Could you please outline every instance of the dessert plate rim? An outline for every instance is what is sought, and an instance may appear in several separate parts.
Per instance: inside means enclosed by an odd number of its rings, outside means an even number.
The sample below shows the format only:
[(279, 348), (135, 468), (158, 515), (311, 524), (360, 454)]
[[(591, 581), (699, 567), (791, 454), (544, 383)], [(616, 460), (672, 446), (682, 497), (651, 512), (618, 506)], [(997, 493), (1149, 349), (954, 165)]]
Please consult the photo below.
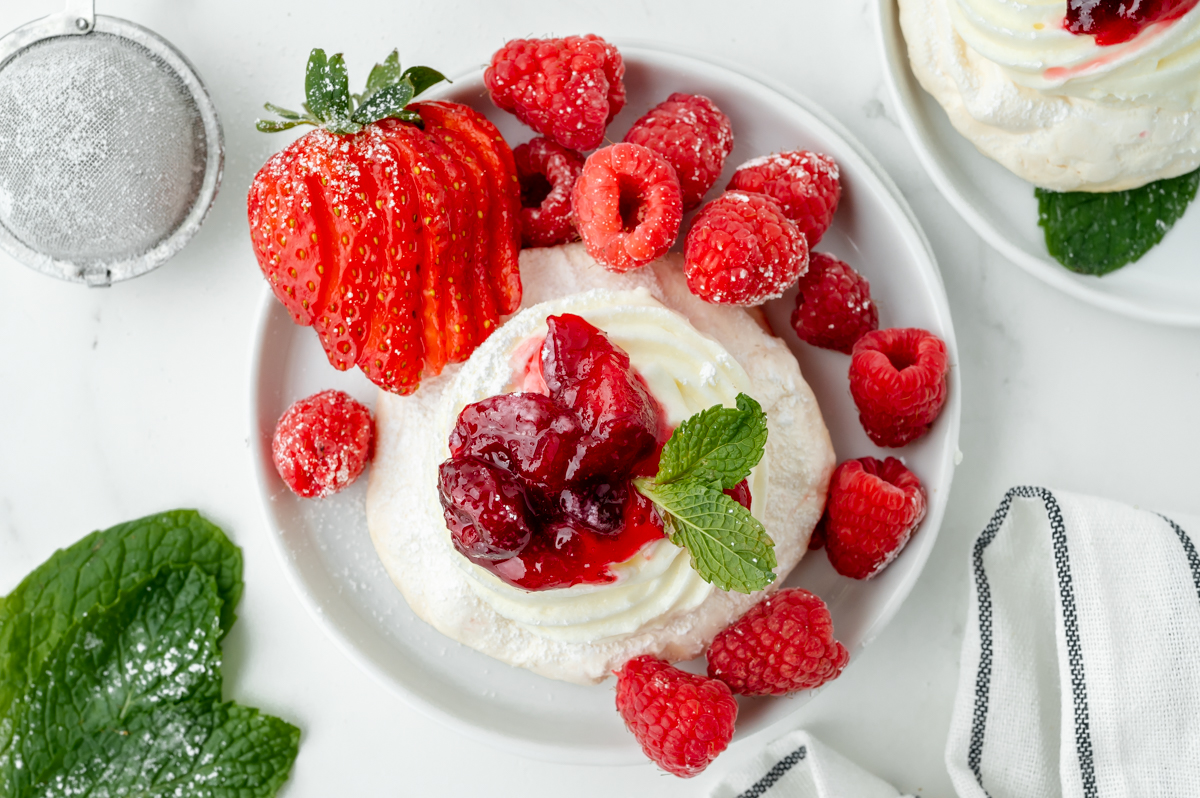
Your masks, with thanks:
[[(288, 526), (285, 507), (291, 500), (274, 470), (271, 458), (271, 435), (278, 412), (277, 374), (282, 367), (268, 355), (272, 336), (297, 337), (308, 332), (291, 324), (267, 285), (263, 287), (252, 343), (249, 392), (250, 458), (270, 543), (288, 581), (300, 601), (337, 648), (387, 690), (426, 715), (466, 735), (508, 751), (543, 760), (577, 764), (634, 764), (646, 762), (631, 735), (625, 745), (600, 747), (571, 740), (549, 741), (511, 733), (500, 733), (450, 708), (445, 697), (400, 680), (369, 652), (363, 635), (378, 635), (367, 622), (339, 610), (343, 592), (328, 581), (318, 583), (304, 568), (313, 548), (300, 531)], [(776, 82), (737, 65), (679, 49), (637, 41), (615, 40), (627, 62), (640, 65), (667, 63), (759, 91), (765, 90), (811, 119), (812, 131), (835, 140), (859, 162), (850, 164), (857, 177), (886, 208), (916, 263), (914, 273), (935, 310), (930, 322), (946, 342), (951, 361), (949, 400), (929, 437), (930, 455), (938, 462), (942, 479), (931, 491), (928, 516), (901, 558), (909, 563), (898, 571), (866, 624), (855, 632), (851, 663), (895, 615), (919, 577), (933, 547), (944, 514), (958, 453), (961, 394), (956, 343), (947, 297), (932, 249), (910, 207), (874, 158), (833, 118), (807, 98)], [(782, 724), (816, 692), (802, 693), (735, 737), (735, 747)], [(481, 82), (482, 68), (461, 75), (440, 97), (468, 91)], [(326, 365), (329, 383), (347, 377)], [(607, 684), (587, 689), (612, 692)], [(559, 683), (546, 679), (547, 690)], [(459, 645), (446, 637), (449, 647)], [(301, 396), (287, 397), (288, 404)]]
[[(923, 118), (920, 97), (924, 91), (910, 69), (905, 39), (899, 25), (898, 0), (879, 0), (876, 4), (876, 30), (882, 54), (884, 78), (897, 111), (900, 125), (925, 171), (944, 198), (991, 247), (1032, 275), (1060, 291), (1105, 310), (1147, 322), (1171, 326), (1200, 327), (1200, 309), (1186, 310), (1159, 305), (1152, 301), (1126, 296), (1100, 288), (1099, 280), (1106, 279), (1072, 272), (1047, 255), (1033, 252), (1004, 235), (993, 220), (969, 198), (951, 176), (950, 171), (957, 158), (950, 150), (936, 146), (936, 138)], [(982, 162), (991, 160), (971, 147), (968, 158)], [(1122, 269), (1137, 269), (1139, 262), (1128, 264)], [(1029, 223), (1036, 227), (1035, 217)]]

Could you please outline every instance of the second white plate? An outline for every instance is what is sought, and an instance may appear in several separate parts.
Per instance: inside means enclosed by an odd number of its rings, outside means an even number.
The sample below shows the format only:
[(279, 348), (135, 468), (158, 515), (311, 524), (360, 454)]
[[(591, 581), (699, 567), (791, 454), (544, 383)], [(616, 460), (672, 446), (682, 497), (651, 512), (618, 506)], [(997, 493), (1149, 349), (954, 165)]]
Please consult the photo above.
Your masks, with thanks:
[(1195, 202), (1160, 244), (1138, 261), (1102, 277), (1077, 274), (1066, 269), (1049, 255), (1038, 220), (1038, 211), (1033, 186), (978, 151), (973, 144), (956, 131), (937, 101), (924, 91), (910, 69), (906, 44), (899, 24), (897, 0), (878, 0), (879, 24), (885, 71), (905, 133), (937, 188), (981, 237), (1012, 261), (1057, 289), (1113, 312), (1156, 323), (1185, 326), (1200, 326), (1200, 270), (1196, 253), (1200, 250), (1200, 202)]
[[(253, 460), (267, 522), (280, 562), (302, 601), (345, 654), (407, 702), (467, 734), (526, 755), (572, 763), (634, 763), (646, 761), (615, 711), (612, 686), (584, 687), (553, 681), (490, 659), (439, 634), (414, 615), (379, 563), (368, 534), (364, 511), (365, 478), (343, 493), (322, 501), (298, 500), (281, 482), (271, 462), (270, 441), (276, 421), (292, 401), (326, 388), (340, 388), (373, 406), (376, 389), (358, 372), (336, 372), (329, 366), (313, 331), (293, 325), (286, 312), (266, 288), (253, 349), (250, 405)], [(893, 184), (847, 134), (808, 101), (769, 83), (702, 60), (640, 47), (623, 46), (629, 104), (610, 126), (610, 138), (617, 140), (640, 115), (675, 91), (707, 94), (731, 117), (737, 142), (714, 196), (741, 161), (778, 150), (808, 148), (830, 154), (841, 164), (843, 203), (819, 248), (846, 260), (869, 278), (884, 327), (921, 326), (945, 339), (952, 364), (949, 401), (929, 436), (901, 450), (882, 452), (863, 434), (848, 389), (848, 356), (800, 344), (788, 326), (792, 295), (771, 304), (767, 311), (776, 329), (783, 331), (817, 397), (839, 459), (899, 454), (922, 480), (929, 494), (929, 514), (907, 549), (881, 576), (863, 583), (836, 575), (822, 551), (808, 555), (788, 581), (821, 595), (830, 605), (837, 634), (855, 658), (889, 621), (911, 589), (930, 554), (946, 505), (957, 449), (961, 397), (955, 339), (945, 292), (926, 240)], [(440, 96), (470, 104), (489, 115), (512, 144), (531, 138), (531, 132), (490, 105), (479, 71), (458, 80)], [(760, 732), (797, 710), (810, 696), (803, 694), (789, 699), (742, 699), (736, 739)]]

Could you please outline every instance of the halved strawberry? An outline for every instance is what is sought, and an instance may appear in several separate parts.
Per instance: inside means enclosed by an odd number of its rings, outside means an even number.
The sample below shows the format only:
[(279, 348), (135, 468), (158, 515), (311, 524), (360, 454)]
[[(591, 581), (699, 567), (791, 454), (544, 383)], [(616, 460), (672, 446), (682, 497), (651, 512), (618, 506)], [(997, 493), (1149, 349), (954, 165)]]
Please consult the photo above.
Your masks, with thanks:
[(388, 234), (385, 239), (389, 264), (381, 273), (367, 337), (359, 356), (358, 365), (372, 382), (389, 391), (400, 394), (409, 394), (419, 386), (424, 358), (424, 344), (421, 328), (421, 308), (419, 231), (421, 226), (415, 184), (406, 165), (397, 160), (382, 131), (372, 125), (365, 128), (358, 143), (377, 186), (375, 208), (383, 217)]
[(297, 324), (308, 326), (314, 322), (314, 306), (320, 302), (324, 279), (318, 271), (320, 260), (317, 246), (318, 226), (313, 213), (313, 202), (302, 176), (306, 170), (302, 156), (304, 146), (300, 140), (271, 157), (254, 178), (248, 197), (248, 212), (252, 241), (259, 266), (276, 296), (285, 306)]
[(491, 241), (490, 275), (497, 290), (497, 310), (502, 315), (514, 313), (520, 305), (522, 294), (519, 269), (520, 231), (520, 189), (512, 151), (495, 126), (484, 116), (468, 106), (445, 101), (416, 102), (411, 106), (425, 122), (460, 133), (476, 148), (490, 183), (492, 203), (488, 213), (488, 224)]
[(450, 151), (464, 169), (470, 206), (467, 210), (473, 226), (473, 245), (469, 260), (469, 269), (464, 290), (469, 291), (470, 308), (473, 335), (472, 348), (484, 340), (496, 329), (499, 320), (494, 287), (489, 273), (490, 245), (491, 240), (487, 217), (491, 206), (491, 190), (487, 175), (475, 149), (460, 132), (428, 124), (425, 130)]

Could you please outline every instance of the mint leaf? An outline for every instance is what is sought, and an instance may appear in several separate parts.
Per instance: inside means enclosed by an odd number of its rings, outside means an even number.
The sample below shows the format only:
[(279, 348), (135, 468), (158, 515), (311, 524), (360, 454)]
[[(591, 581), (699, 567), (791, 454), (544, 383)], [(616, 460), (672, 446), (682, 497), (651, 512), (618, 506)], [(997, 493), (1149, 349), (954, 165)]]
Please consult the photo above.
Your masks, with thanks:
[(657, 505), (667, 525), (671, 542), (689, 551), (694, 569), (703, 579), (724, 590), (750, 593), (764, 588), (774, 581), (776, 561), (773, 542), (760, 522), (747, 510), (719, 489), (693, 481), (677, 482), (663, 485), (653, 481), (638, 479), (633, 482), (638, 490)]
[(1105, 193), (1077, 192), (1054, 192), (1039, 188), (1035, 189), (1039, 207), (1039, 225), (1043, 227), (1047, 247), (1051, 255), (1070, 270), (1086, 274), (1103, 275), (1138, 259), (1159, 242), (1184, 213), (1196, 194), (1200, 179), (1200, 169), (1182, 176), (1156, 181), (1136, 189)]
[(150, 516), (90, 534), (68, 548), (58, 551), (32, 572), (5, 598), (0, 608), (0, 721), (4, 718), (12, 701), (25, 692), (29, 677), (41, 670), (42, 663), (71, 627), (92, 610), (113, 604), (122, 593), (143, 586), (166, 568), (194, 565), (214, 579), (221, 602), (220, 619), (221, 635), (227, 633), (236, 618), (235, 609), (243, 589), (241, 552), (219, 528), (191, 510), (178, 510)]
[(128, 723), (99, 732), (84, 745), (63, 755), (60, 766), (28, 796), (78, 796), (82, 798), (107, 798), (118, 795), (146, 798), (266, 798), (275, 794), (286, 779), (298, 750), (299, 730), (290, 724), (234, 703), (192, 702), (161, 707), (133, 717)]
[(134, 716), (166, 705), (191, 700), (219, 703), (221, 696), (220, 653), (219, 649), (221, 600), (213, 577), (194, 566), (183, 569), (169, 568), (142, 587), (123, 593), (115, 604), (91, 612), (68, 630), (31, 682), (28, 691), (11, 705), (9, 721), (0, 728), (0, 796), (25, 795), (52, 772), (63, 754), (90, 743), (94, 735), (127, 725)]
[(661, 485), (684, 480), (693, 480), (727, 489), (733, 488), (748, 476), (752, 468), (761, 460), (768, 434), (766, 417), (758, 403), (746, 394), (739, 394), (736, 399), (737, 409), (717, 405), (688, 418), (677, 428), (664, 446), (655, 483)]

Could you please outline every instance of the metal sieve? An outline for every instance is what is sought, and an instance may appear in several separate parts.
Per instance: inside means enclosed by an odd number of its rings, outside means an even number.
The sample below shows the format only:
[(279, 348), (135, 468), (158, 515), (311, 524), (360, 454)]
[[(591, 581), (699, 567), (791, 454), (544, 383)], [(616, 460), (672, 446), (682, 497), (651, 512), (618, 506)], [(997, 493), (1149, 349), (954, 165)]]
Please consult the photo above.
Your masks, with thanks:
[(212, 101), (198, 75), (183, 55), (156, 34), (128, 21), (94, 14), (94, 0), (67, 0), (65, 11), (27, 24), (0, 39), (0, 248), (34, 269), (66, 280), (102, 286), (148, 272), (176, 254), (197, 231), (215, 197), (223, 168), (222, 130)]

